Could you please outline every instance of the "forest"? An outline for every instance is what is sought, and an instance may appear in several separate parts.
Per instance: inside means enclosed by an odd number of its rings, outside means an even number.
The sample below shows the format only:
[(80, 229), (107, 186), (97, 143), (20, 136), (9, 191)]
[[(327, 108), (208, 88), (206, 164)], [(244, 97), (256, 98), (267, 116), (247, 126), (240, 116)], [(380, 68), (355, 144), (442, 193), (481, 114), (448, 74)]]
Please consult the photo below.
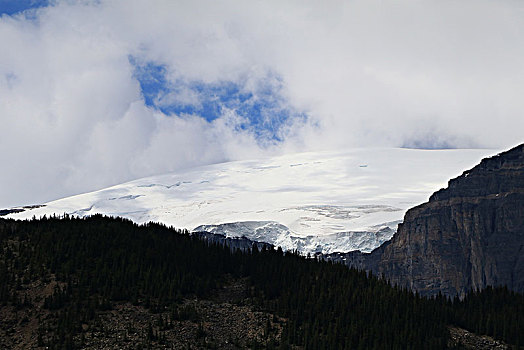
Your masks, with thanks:
[(96, 215), (89, 218), (51, 217), (28, 221), (0, 219), (0, 309), (5, 321), (0, 325), (4, 346), (13, 346), (8, 340), (21, 329), (29, 332), (24, 324), (34, 324), (35, 346), (52, 349), (75, 349), (88, 348), (90, 330), (101, 321), (101, 316), (124, 305), (145, 310), (159, 321), (147, 324), (134, 345), (138, 348), (178, 348), (169, 339), (172, 330), (180, 334), (181, 325), (195, 324), (192, 338), (188, 338), (187, 348), (221, 348), (220, 344), (204, 340), (212, 338), (209, 323), (201, 319), (190, 300), (214, 300), (214, 295), (232, 285), (239, 286), (241, 296), (235, 307), (261, 315), (270, 315), (262, 326), (264, 331), (255, 337), (247, 335), (227, 342), (234, 348), (301, 349), (443, 349), (451, 346), (448, 326), (456, 326), (477, 334), (485, 334), (509, 344), (515, 349), (524, 348), (524, 296), (500, 286), (471, 292), (462, 300), (442, 297), (425, 298), (366, 272), (348, 268), (343, 265), (266, 247), (242, 250), (200, 239), (186, 231), (154, 223), (139, 225), (125, 219)]

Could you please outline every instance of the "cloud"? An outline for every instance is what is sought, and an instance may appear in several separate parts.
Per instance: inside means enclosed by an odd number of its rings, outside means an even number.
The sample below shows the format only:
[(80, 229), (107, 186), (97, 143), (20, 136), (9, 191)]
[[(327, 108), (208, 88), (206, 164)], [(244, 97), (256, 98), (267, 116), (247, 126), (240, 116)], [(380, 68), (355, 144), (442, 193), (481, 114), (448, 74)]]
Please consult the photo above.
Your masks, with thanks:
[(131, 0), (87, 1), (58, 1), (23, 12), (5, 11), (0, 20), (0, 42), (5, 49), (0, 52), (0, 164), (0, 207), (40, 202), (141, 177), (214, 162), (317, 149), (377, 146), (438, 147), (488, 147), (505, 148), (522, 141), (524, 99), (524, 44), (522, 40), (524, 8), (516, 1), (362, 1), (340, 2), (302, 1), (276, 2)]

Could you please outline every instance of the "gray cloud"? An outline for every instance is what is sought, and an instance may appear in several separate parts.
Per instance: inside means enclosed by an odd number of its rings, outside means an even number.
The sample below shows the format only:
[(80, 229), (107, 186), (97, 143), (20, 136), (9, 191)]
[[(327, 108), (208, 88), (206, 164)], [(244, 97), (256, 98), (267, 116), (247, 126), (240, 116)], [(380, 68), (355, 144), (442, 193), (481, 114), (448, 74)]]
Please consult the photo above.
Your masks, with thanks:
[[(377, 146), (437, 147), (508, 147), (522, 141), (524, 97), (524, 8), (518, 1), (371, 1), (331, 2), (319, 1), (261, 2), (227, 1), (220, 2), (115, 0), (111, 1), (58, 1), (51, 7), (36, 10), (29, 16), (0, 17), (0, 120), (0, 149), (0, 207), (44, 201), (121, 182), (135, 178), (219, 161), (314, 149)], [(166, 66), (168, 81), (239, 82), (252, 91), (271, 73), (279, 76), (284, 86), (278, 91), (290, 110), (306, 113), (309, 118), (291, 123), (282, 130), (284, 142), (262, 144), (250, 130), (237, 127), (243, 122), (234, 110), (225, 110), (220, 118), (209, 122), (197, 115), (166, 115), (145, 105), (129, 56)], [(191, 101), (198, 97), (187, 90), (163, 96), (164, 100)]]

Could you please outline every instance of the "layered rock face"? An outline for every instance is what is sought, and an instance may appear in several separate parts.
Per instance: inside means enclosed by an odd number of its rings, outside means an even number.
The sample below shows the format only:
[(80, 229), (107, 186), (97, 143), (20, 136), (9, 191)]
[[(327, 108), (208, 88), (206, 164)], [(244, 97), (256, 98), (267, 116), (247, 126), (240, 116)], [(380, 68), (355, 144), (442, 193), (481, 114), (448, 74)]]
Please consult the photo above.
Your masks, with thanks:
[(345, 256), (347, 264), (372, 271), (389, 279), (392, 283), (410, 287), (424, 295), (433, 295), (439, 292), (449, 296), (462, 295), (470, 289), (481, 289), (487, 286), (507, 285), (512, 290), (524, 292), (524, 144), (508, 151), (484, 160), (477, 166), (458, 177), (449, 181), (448, 187), (433, 194), (428, 202), (409, 210), (391, 241), (368, 254), (356, 253)]

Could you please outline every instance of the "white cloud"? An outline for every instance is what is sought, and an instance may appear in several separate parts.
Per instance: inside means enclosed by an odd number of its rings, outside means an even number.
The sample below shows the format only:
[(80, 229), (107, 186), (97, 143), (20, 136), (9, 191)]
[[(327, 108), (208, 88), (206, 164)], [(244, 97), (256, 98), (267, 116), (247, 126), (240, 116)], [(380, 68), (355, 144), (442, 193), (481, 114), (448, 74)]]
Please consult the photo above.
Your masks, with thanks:
[[(259, 156), (269, 153), (325, 148), (361, 146), (409, 146), (508, 147), (522, 141), (524, 98), (524, 7), (517, 1), (359, 1), (344, 2), (304, 1), (157, 1), (116, 0), (112, 1), (57, 1), (54, 6), (37, 10), (34, 16), (0, 17), (0, 114), (0, 165), (0, 206), (39, 202), (148, 175), (216, 161)], [(144, 104), (129, 56), (139, 60), (164, 65), (169, 81), (242, 82), (243, 87), (255, 93), (269, 73), (280, 76), (283, 88), (277, 91), (291, 110), (308, 112), (308, 123), (300, 120), (284, 129), (285, 142), (265, 147), (247, 130), (239, 128), (240, 116), (228, 109), (221, 118), (208, 122), (196, 115), (166, 116)], [(200, 103), (193, 91), (182, 89), (159, 97), (158, 103)]]

